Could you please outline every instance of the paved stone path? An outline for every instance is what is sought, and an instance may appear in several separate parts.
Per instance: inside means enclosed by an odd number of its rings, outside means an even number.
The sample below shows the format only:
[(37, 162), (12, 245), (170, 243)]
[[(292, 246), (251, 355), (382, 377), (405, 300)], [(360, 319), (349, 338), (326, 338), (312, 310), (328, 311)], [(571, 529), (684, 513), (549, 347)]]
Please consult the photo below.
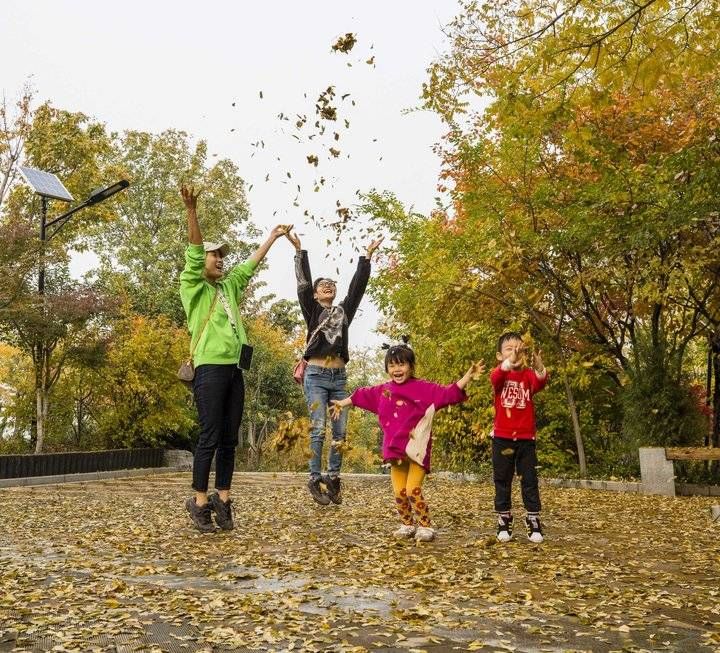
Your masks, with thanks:
[(549, 488), (543, 488), (548, 541), (532, 546), (521, 533), (507, 546), (494, 543), (491, 486), (430, 479), (426, 491), (440, 535), (436, 542), (421, 545), (391, 540), (395, 525), (388, 476), (347, 478), (344, 505), (321, 508), (310, 501), (301, 475), (239, 474), (235, 484), (237, 530), (205, 536), (192, 530), (181, 504), (188, 491), (189, 473), (98, 482), (0, 490), (0, 651), (225, 651), (230, 650), (417, 651), (720, 651), (720, 528), (709, 519), (710, 498), (668, 498)]

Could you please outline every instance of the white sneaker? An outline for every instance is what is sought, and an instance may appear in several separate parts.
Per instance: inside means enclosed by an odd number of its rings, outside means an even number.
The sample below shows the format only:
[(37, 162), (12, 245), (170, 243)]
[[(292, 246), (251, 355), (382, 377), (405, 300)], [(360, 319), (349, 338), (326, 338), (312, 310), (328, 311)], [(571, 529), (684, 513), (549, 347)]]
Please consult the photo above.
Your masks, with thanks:
[(499, 542), (504, 543), (508, 542), (512, 539), (513, 523), (513, 519), (512, 515), (507, 516), (502, 514), (498, 514), (496, 538)]
[(527, 516), (525, 520), (527, 531), (527, 535), (530, 542), (535, 543), (542, 543), (544, 539), (542, 532), (542, 526), (538, 515), (532, 514)]
[(430, 527), (419, 526), (416, 530), (415, 537), (416, 541), (423, 542), (428, 542), (434, 540), (436, 533), (434, 529)]
[(529, 541), (535, 543), (542, 543), (544, 540), (543, 534), (536, 532), (532, 533), (528, 536)]
[(410, 538), (414, 536), (416, 532), (416, 527), (413, 525), (402, 525), (392, 534), (397, 538)]

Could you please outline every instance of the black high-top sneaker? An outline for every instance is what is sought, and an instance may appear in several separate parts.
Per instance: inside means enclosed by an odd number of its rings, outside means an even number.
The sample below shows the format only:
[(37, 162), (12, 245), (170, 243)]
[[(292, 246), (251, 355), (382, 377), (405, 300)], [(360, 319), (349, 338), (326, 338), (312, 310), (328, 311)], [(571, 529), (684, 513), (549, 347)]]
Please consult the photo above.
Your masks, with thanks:
[(323, 481), (326, 486), (329, 499), (334, 503), (338, 505), (342, 503), (342, 494), (341, 481), (339, 477), (323, 476)]
[(322, 480), (320, 477), (314, 478), (311, 477), (308, 482), (308, 488), (314, 500), (321, 505), (328, 505), (330, 502), (330, 497), (322, 489), (321, 484)]
[(498, 513), (497, 518), (497, 526), (496, 537), (499, 542), (507, 542), (512, 539), (513, 527), (513, 516), (509, 513)]
[(211, 507), (209, 503), (202, 506), (197, 505), (194, 497), (189, 497), (186, 501), (185, 506), (189, 513), (195, 527), (202, 532), (215, 532), (216, 530), (215, 526), (212, 521), (211, 514)]
[(226, 502), (222, 501), (218, 493), (213, 493), (208, 497), (209, 503), (215, 515), (215, 521), (222, 530), (231, 530), (234, 528), (233, 517), (234, 508), (230, 499)]

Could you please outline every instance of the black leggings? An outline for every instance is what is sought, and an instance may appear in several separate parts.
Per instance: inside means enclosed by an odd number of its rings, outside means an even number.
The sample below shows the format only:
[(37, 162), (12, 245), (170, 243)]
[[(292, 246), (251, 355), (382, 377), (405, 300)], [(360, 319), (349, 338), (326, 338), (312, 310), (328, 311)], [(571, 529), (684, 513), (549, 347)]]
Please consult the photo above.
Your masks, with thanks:
[(516, 440), (494, 437), (492, 448), (493, 473), (495, 488), (495, 512), (506, 512), (511, 510), (512, 482), (515, 470), (520, 477), (522, 497), (525, 509), (529, 512), (540, 512), (541, 504), (538, 484), (536, 446), (535, 440)]
[(193, 389), (201, 430), (194, 457), (193, 468), (193, 489), (200, 492), (207, 492), (212, 458), (216, 454), (216, 470), (215, 485), (217, 490), (230, 490), (235, 461), (235, 450), (239, 440), (239, 431), (244, 405), (244, 382), (242, 372), (235, 364), (204, 364), (196, 368)]

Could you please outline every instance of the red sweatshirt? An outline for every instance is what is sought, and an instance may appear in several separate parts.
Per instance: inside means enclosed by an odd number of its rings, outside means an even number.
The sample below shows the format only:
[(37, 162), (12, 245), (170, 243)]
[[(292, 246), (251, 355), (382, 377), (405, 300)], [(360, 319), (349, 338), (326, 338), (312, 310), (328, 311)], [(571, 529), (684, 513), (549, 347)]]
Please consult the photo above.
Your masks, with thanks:
[(538, 377), (537, 373), (531, 368), (505, 371), (499, 364), (490, 374), (490, 380), (494, 389), (495, 416), (494, 425), (494, 436), (502, 438), (515, 439), (535, 439), (536, 429), (533, 396), (545, 387), (548, 379), (547, 373), (542, 377)]

